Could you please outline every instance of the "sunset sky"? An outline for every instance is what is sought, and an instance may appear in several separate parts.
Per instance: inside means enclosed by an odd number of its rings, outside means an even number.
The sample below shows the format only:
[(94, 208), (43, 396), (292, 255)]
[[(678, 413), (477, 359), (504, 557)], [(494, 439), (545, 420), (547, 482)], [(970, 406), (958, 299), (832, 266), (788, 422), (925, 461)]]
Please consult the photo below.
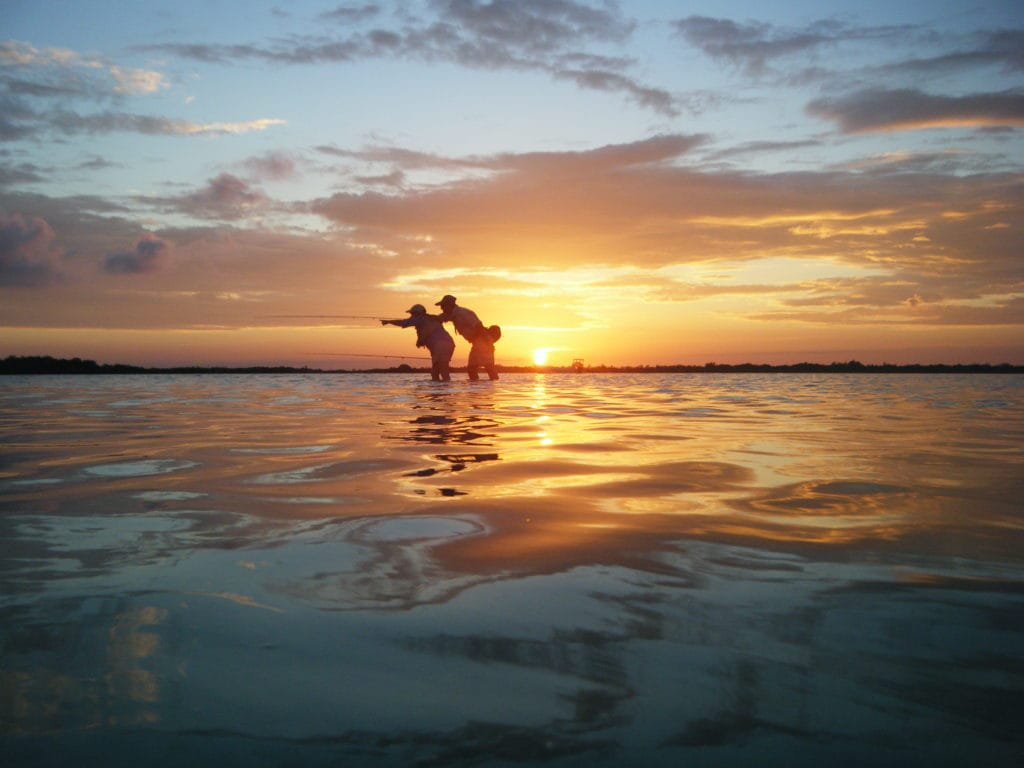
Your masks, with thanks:
[[(578, 357), (593, 365), (812, 361), (1024, 363), (1024, 7), (1019, 1), (578, 2), (574, 0), (422, 0), (418, 2), (104, 1), (4, 0), (0, 31), (0, 356), (41, 354), (148, 365), (202, 364), (370, 367), (384, 363), (370, 355), (417, 355), (413, 331), (382, 327), (372, 318), (401, 317), (412, 302), (432, 305), (448, 292), (504, 331), (498, 362), (525, 366), (540, 347), (557, 366)], [(453, 363), (463, 364), (469, 347), (459, 339)]]

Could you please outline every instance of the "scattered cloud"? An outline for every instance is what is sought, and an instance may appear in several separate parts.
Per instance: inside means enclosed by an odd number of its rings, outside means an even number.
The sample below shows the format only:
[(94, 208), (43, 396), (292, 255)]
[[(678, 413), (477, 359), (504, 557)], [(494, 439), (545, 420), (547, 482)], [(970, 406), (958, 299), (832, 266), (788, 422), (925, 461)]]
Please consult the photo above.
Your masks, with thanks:
[[(201, 123), (108, 108), (113, 103), (121, 104), (126, 98), (148, 96), (171, 87), (164, 74), (156, 70), (121, 66), (98, 56), (86, 55), (66, 48), (37, 48), (23, 41), (0, 41), (0, 140), (15, 140), (43, 135), (49, 132), (65, 135), (129, 132), (153, 135), (182, 135), (189, 136), (235, 134), (261, 131), (285, 121), (277, 118)], [(103, 105), (103, 109), (89, 111), (85, 105)]]
[(569, 81), (582, 88), (617, 93), (643, 107), (671, 117), (679, 113), (675, 96), (666, 90), (642, 83), (628, 74), (632, 59), (594, 54), (586, 49), (588, 45), (621, 42), (632, 36), (636, 23), (622, 15), (613, 4), (594, 6), (569, 0), (433, 0), (427, 4), (429, 19), (408, 15), (397, 25), (350, 32), (352, 23), (367, 21), (379, 15), (379, 6), (341, 7), (325, 14), (331, 19), (344, 22), (346, 36), (293, 38), (265, 43), (235, 44), (176, 43), (142, 46), (142, 50), (155, 51), (208, 63), (228, 63), (250, 59), (279, 64), (347, 63), (376, 58), (402, 58), (430, 62), (452, 62), (473, 69), (508, 69), (542, 71), (557, 80)]
[(46, 81), (56, 75), (63, 83), (90, 74), (103, 73), (108, 79), (106, 89), (113, 94), (142, 95), (151, 94), (170, 87), (163, 73), (155, 70), (119, 67), (100, 57), (84, 55), (72, 50), (63, 48), (37, 48), (23, 41), (7, 40), (0, 42), (0, 69), (7, 78), (6, 72), (12, 70), (31, 70), (33, 77), (40, 79), (36, 84), (29, 80), (15, 81), (21, 84), (16, 88), (25, 94), (35, 84), (37, 88), (32, 94), (38, 96), (57, 96), (67, 93), (69, 89), (51, 86)]

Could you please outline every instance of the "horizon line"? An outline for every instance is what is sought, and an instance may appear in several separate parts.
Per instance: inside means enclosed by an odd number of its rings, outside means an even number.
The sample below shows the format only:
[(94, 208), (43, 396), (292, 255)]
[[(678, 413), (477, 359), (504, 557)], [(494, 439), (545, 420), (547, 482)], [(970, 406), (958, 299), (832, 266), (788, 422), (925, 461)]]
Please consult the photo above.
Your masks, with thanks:
[[(971, 372), (1024, 373), (1024, 365), (1008, 363), (865, 363), (852, 359), (847, 361), (783, 363), (724, 363), (710, 362), (702, 364), (673, 363), (610, 365), (606, 364), (592, 365), (496, 365), (500, 373), (609, 373), (620, 372), (639, 373), (704, 372), (709, 373), (786, 372)], [(272, 364), (236, 365), (199, 364), (150, 366), (122, 363), (99, 363), (94, 360), (79, 358), (57, 358), (47, 355), (18, 356), (10, 355), (0, 361), (0, 375), (76, 374), (240, 373), (416, 373), (429, 372), (429, 367), (404, 364), (386, 367), (348, 369)], [(451, 366), (452, 372), (465, 372), (466, 366)]]

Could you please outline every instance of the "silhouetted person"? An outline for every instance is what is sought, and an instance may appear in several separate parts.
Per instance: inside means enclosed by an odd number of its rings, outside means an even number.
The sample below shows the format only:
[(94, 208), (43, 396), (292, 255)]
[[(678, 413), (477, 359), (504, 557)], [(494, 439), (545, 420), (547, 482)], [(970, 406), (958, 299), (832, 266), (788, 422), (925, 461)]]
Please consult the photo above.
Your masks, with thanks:
[(439, 316), (427, 314), (425, 307), (420, 304), (415, 304), (407, 311), (410, 317), (403, 319), (381, 320), (381, 325), (393, 325), (404, 328), (412, 326), (417, 330), (417, 347), (425, 347), (430, 351), (432, 363), (431, 370), (431, 378), (435, 381), (450, 381), (450, 361), (454, 352), (455, 343), (452, 337), (443, 327)]
[(478, 368), (483, 367), (492, 381), (498, 379), (494, 361), (494, 343), (500, 338), (501, 332), (498, 326), (485, 327), (478, 317), (472, 310), (457, 305), (455, 296), (445, 295), (436, 305), (442, 308), (442, 313), (438, 319), (442, 322), (452, 322), (457, 332), (472, 344), (467, 363), (467, 371), (470, 380), (478, 380)]

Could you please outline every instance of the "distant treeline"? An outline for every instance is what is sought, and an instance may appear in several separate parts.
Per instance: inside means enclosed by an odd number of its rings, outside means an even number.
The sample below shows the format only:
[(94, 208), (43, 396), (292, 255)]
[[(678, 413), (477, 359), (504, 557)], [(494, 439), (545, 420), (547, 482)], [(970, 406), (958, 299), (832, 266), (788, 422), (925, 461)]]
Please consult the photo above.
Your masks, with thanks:
[[(498, 366), (499, 372), (512, 373), (632, 373), (1024, 373), (1024, 366), (1001, 364), (867, 364), (852, 360), (847, 362), (817, 363), (802, 363), (783, 365), (745, 363), (741, 364), (722, 364), (711, 362), (701, 366), (685, 365), (620, 366)], [(10, 356), (0, 362), (0, 375), (83, 374), (226, 374), (349, 373), (421, 373), (429, 370), (422, 367), (417, 368), (404, 364), (396, 367), (350, 370), (328, 370), (305, 367), (271, 366), (239, 367), (210, 367), (194, 366), (155, 368), (118, 364), (103, 364), (79, 358), (61, 359), (48, 356)], [(453, 371), (465, 370), (453, 366)]]
[(47, 356), (10, 356), (0, 362), (0, 374), (134, 374), (157, 373), (277, 373), (314, 372), (314, 369), (305, 369), (285, 367), (263, 367), (241, 368), (188, 366), (190, 367), (151, 368), (122, 364), (101, 364), (91, 360), (84, 360), (80, 358), (60, 359)]
[(730, 364), (707, 363), (701, 366), (679, 365), (668, 365), (625, 367), (596, 366), (583, 368), (583, 372), (599, 372), (718, 373), (1024, 373), (1024, 366), (1016, 366), (1008, 363), (996, 364), (867, 364), (852, 360), (847, 362), (815, 363), (804, 362), (793, 364), (756, 364), (752, 363)]

